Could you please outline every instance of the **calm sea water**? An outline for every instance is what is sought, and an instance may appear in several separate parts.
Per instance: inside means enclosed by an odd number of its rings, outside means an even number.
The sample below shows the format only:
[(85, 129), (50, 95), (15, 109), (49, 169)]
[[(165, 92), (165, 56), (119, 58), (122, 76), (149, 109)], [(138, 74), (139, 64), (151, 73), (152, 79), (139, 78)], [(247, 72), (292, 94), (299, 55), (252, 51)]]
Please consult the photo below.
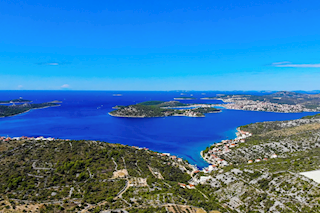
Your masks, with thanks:
[[(92, 91), (0, 91), (0, 100), (7, 100), (21, 97), (25, 99), (29, 99), (35, 102), (43, 102), (57, 100), (63, 101), (60, 107), (56, 107), (34, 110), (17, 116), (5, 118), (0, 118), (0, 135), (5, 136), (39, 136), (52, 137), (66, 139), (86, 139), (146, 147), (159, 152), (168, 152), (188, 160), (189, 162), (197, 165), (203, 167), (207, 165), (200, 157), (200, 151), (204, 149), (209, 145), (227, 138), (234, 138), (236, 129), (239, 126), (255, 122), (296, 119), (306, 115), (315, 114), (317, 113), (284, 113), (256, 112), (229, 110), (224, 110), (220, 113), (207, 114), (205, 118), (176, 117), (156, 118), (122, 118), (112, 117), (108, 115), (114, 105), (127, 105), (149, 100), (156, 100), (169, 101), (176, 97), (191, 96), (199, 99), (180, 101), (186, 103), (220, 103), (220, 101), (214, 100), (201, 100), (198, 98), (215, 96), (218, 92), (183, 92), (187, 95), (181, 95), (181, 92), (138, 92)], [(113, 94), (122, 94), (122, 96), (113, 96)]]

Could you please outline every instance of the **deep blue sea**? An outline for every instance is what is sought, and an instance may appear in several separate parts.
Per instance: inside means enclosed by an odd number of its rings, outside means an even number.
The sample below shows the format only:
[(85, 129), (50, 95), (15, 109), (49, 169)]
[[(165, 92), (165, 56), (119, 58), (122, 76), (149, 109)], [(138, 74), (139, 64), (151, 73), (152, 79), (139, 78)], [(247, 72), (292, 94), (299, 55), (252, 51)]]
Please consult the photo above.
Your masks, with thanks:
[[(296, 119), (306, 115), (315, 114), (317, 113), (289, 113), (253, 112), (246, 111), (228, 110), (224, 109), (221, 113), (207, 114), (205, 118), (177, 117), (153, 118), (119, 118), (108, 115), (114, 105), (127, 105), (149, 100), (154, 100), (169, 101), (177, 97), (194, 97), (198, 99), (194, 100), (185, 100), (180, 102), (189, 103), (220, 103), (220, 101), (214, 100), (200, 100), (201, 97), (211, 97), (225, 92), (182, 92), (178, 91), (162, 92), (134, 92), (112, 91), (0, 91), (0, 100), (6, 100), (15, 99), (21, 97), (25, 99), (33, 100), (35, 103), (59, 100), (63, 102), (60, 107), (54, 107), (34, 110), (14, 117), (0, 118), (0, 135), (13, 137), (16, 136), (39, 136), (52, 137), (66, 139), (86, 139), (146, 147), (159, 152), (168, 152), (188, 160), (189, 162), (198, 166), (203, 167), (207, 165), (200, 157), (200, 151), (212, 144), (226, 138), (234, 138), (236, 129), (239, 126), (255, 122)], [(113, 96), (113, 94), (122, 94), (122, 96)]]

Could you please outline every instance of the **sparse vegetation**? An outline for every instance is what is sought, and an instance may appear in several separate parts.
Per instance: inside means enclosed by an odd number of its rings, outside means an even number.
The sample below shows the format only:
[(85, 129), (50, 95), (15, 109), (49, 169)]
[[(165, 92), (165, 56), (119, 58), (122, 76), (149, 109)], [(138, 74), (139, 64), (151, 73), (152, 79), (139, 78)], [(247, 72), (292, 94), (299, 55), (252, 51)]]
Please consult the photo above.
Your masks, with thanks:
[[(206, 192), (215, 195), (221, 204), (229, 207), (239, 212), (252, 212), (256, 211), (263, 212), (320, 212), (320, 205), (318, 201), (320, 194), (320, 185), (314, 181), (298, 173), (315, 170), (319, 170), (320, 160), (320, 120), (318, 115), (315, 115), (296, 120), (255, 123), (239, 127), (243, 130), (254, 134), (246, 139), (245, 143), (241, 143), (227, 151), (214, 154), (218, 157), (227, 161), (229, 165), (212, 171), (210, 175), (212, 177), (202, 185), (207, 186)], [(204, 152), (206, 153), (213, 148), (209, 148)], [(276, 157), (271, 157), (276, 153)], [(252, 159), (252, 163), (247, 162)]]
[[(36, 205), (40, 212), (50, 212), (57, 211), (62, 212), (83, 210), (97, 212), (108, 209), (126, 208), (130, 212), (163, 212), (166, 203), (186, 204), (195, 206), (206, 205), (206, 210), (223, 209), (214, 199), (207, 200), (197, 190), (183, 189), (177, 185), (181, 182), (187, 183), (190, 179), (192, 167), (184, 161), (180, 161), (165, 155), (144, 149), (115, 144), (93, 141), (70, 141), (62, 140), (46, 141), (31, 139), (0, 141), (0, 163), (2, 168), (0, 174), (0, 195), (11, 202), (6, 205), (11, 208), (24, 209), (28, 211)], [(122, 171), (123, 175), (113, 176), (118, 171)], [(155, 172), (160, 173), (163, 179), (159, 179)], [(0, 211), (8, 207), (0, 206)], [(24, 207), (31, 202), (33, 206)]]

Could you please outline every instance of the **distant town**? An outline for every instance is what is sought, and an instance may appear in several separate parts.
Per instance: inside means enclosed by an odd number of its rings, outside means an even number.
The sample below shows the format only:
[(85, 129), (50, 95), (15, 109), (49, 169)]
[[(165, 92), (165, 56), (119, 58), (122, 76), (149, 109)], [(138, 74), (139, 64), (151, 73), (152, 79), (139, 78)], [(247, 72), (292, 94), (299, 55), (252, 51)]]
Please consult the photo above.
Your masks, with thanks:
[(320, 111), (320, 108), (314, 109), (309, 109), (299, 104), (294, 105), (284, 104), (273, 103), (264, 101), (242, 100), (240, 100), (236, 98), (229, 98), (227, 99), (220, 99), (227, 103), (222, 105), (217, 105), (228, 109), (240, 110), (257, 111), (280, 112), (285, 113), (309, 112), (313, 112)]
[(282, 91), (267, 95), (263, 95), (259, 96), (255, 95), (219, 95), (216, 99), (221, 100), (226, 104), (221, 104), (215, 105), (223, 107), (227, 109), (243, 110), (254, 111), (259, 111), (280, 112), (285, 113), (308, 112), (315, 112), (320, 111), (320, 94), (316, 94), (314, 95), (298, 93), (294, 92)]

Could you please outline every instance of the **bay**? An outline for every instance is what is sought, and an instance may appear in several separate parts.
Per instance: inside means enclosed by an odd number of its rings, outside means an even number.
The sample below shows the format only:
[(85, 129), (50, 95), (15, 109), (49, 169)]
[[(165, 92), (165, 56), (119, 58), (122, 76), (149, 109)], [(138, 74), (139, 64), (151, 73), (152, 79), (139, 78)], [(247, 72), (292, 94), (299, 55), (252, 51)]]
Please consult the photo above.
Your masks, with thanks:
[[(184, 103), (221, 103), (221, 101), (215, 100), (202, 100), (199, 98), (210, 97), (223, 93), (225, 94), (230, 92), (213, 91), (209, 92), (181, 91), (155, 92), (111, 91), (0, 91), (0, 100), (7, 100), (19, 98), (28, 99), (38, 103), (56, 100), (62, 101), (61, 106), (35, 110), (12, 117), (0, 118), (0, 135), (13, 137), (18, 136), (26, 136), (35, 137), (39, 136), (50, 137), (65, 139), (77, 139), (96, 140), (133, 146), (146, 147), (156, 151), (170, 153), (188, 160), (190, 163), (195, 164), (201, 168), (208, 165), (200, 158), (200, 151), (204, 149), (209, 145), (227, 138), (234, 138), (237, 126), (256, 122), (282, 120), (288, 120), (300, 118), (306, 115), (311, 115), (317, 113), (287, 113), (255, 112), (223, 109), (221, 113), (207, 114), (205, 118), (176, 117), (154, 118), (123, 118), (113, 117), (108, 114), (115, 105), (128, 105), (150, 100), (170, 101), (177, 97), (192, 97), (196, 100), (178, 100)], [(251, 92), (251, 94), (260, 94), (257, 92)]]

